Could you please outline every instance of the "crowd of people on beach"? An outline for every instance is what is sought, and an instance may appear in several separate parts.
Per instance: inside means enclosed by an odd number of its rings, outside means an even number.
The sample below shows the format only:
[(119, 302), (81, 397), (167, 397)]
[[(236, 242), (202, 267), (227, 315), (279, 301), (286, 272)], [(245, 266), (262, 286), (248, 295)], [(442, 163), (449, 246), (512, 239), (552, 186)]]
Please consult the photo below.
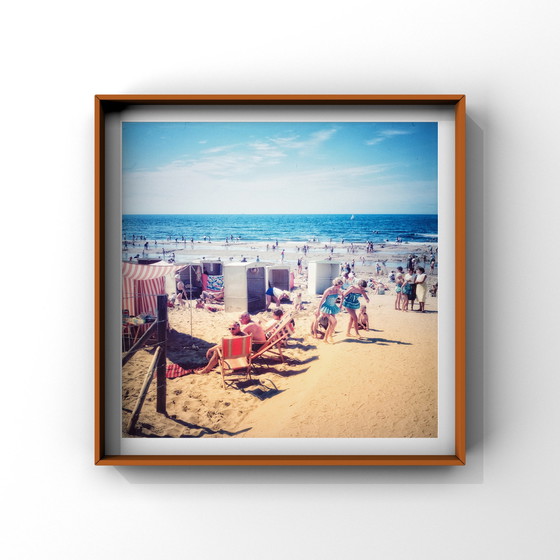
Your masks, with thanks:
[[(369, 304), (368, 289), (382, 296), (394, 284), (395, 298), (395, 310), (402, 311), (415, 311), (414, 306), (418, 303), (416, 311), (424, 313), (428, 291), (432, 296), (436, 296), (438, 284), (436, 283), (428, 290), (428, 276), (424, 267), (418, 264), (421, 260), (418, 256), (411, 254), (407, 260), (408, 267), (406, 271), (400, 266), (390, 272), (386, 282), (380, 281), (381, 264), (377, 262), (376, 271), (377, 278), (370, 277), (369, 281), (355, 278), (355, 261), (342, 263), (340, 269), (341, 275), (333, 280), (331, 286), (324, 291), (313, 321), (311, 329), (312, 335), (317, 338), (322, 338), (324, 342), (330, 344), (334, 343), (333, 336), (337, 323), (337, 315), (345, 310), (348, 314), (349, 318), (346, 330), (346, 337), (351, 337), (355, 334), (358, 339), (363, 339), (359, 330), (369, 330), (369, 319), (366, 305), (360, 303), (361, 296)], [(434, 272), (435, 256), (432, 252), (430, 261), (431, 271)], [(426, 262), (427, 258), (425, 254), (422, 261)]]
[[(333, 279), (331, 286), (324, 291), (311, 321), (311, 335), (333, 345), (335, 331), (343, 311), (348, 317), (344, 336), (364, 340), (362, 333), (371, 329), (366, 303), (370, 303), (370, 294), (383, 294), (390, 290), (395, 293), (394, 310), (399, 311), (411, 311), (424, 312), (428, 293), (435, 296), (437, 292), (437, 282), (428, 291), (428, 275), (436, 273), (437, 247), (428, 246), (420, 255), (410, 254), (401, 261), (404, 266), (398, 266), (388, 272), (386, 260), (371, 261), (370, 255), (376, 251), (373, 241), (358, 244), (342, 241), (347, 252), (353, 254), (359, 251), (361, 255), (340, 264), (339, 276)], [(267, 312), (274, 305), (273, 315), (276, 320), (282, 313), (281, 304), (292, 303), (294, 311), (303, 309), (301, 289), (292, 302), (292, 294), (269, 285), (265, 294)], [(266, 340), (262, 325), (249, 319), (245, 325), (248, 314), (242, 314), (238, 323), (231, 325), (230, 332), (234, 335), (252, 334), (254, 344), (261, 344)], [(194, 303), (194, 308), (213, 312), (224, 310), (224, 289), (220, 291), (204, 290)], [(143, 257), (153, 247), (172, 262), (176, 259), (173, 251), (166, 251), (161, 242), (158, 248), (157, 240), (148, 241), (145, 236), (133, 235), (131, 239), (124, 239), (123, 248), (126, 252), (130, 246), (141, 248)], [(297, 259), (297, 274), (302, 278), (306, 273), (308, 252), (321, 249), (305, 243), (295, 247)], [(184, 307), (189, 299), (184, 284), (179, 280), (176, 293), (170, 295), (170, 307)], [(266, 251), (276, 253), (282, 263), (285, 258), (285, 251), (277, 239), (266, 245)], [(332, 259), (334, 247), (331, 241), (322, 245), (322, 249), (329, 254), (328, 260)], [(217, 355), (209, 350), (207, 369), (216, 365)], [(374, 271), (365, 276), (366, 256), (370, 259)], [(194, 242), (194, 238), (188, 239), (182, 236), (175, 239), (176, 244)], [(238, 242), (241, 238), (231, 235), (225, 239), (226, 244)], [(318, 243), (317, 239), (310, 239), (309, 243)], [(211, 242), (210, 237), (205, 236), (204, 241)], [(356, 259), (361, 264), (361, 268), (356, 266)], [(247, 262), (247, 258), (242, 256), (242, 261)], [(174, 241), (169, 237), (168, 242)]]
[(410, 267), (405, 274), (403, 267), (398, 266), (396, 273), (392, 272), (394, 275), (396, 297), (395, 302), (395, 310), (408, 311), (410, 306), (410, 310), (414, 312), (414, 305), (417, 300), (419, 307), (418, 312), (425, 312), (425, 306), (427, 294), (427, 275), (423, 266), (419, 266), (415, 269)]

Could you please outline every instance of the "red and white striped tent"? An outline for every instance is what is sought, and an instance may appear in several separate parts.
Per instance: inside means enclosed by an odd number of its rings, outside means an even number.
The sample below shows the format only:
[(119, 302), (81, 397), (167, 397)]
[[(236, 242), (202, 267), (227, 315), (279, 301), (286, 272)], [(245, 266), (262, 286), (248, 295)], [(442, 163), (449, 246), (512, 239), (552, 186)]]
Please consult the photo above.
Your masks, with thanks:
[(157, 307), (157, 295), (162, 295), (166, 294), (165, 285), (165, 277), (170, 274), (173, 274), (185, 265), (173, 265), (163, 262), (147, 265), (143, 265), (127, 262), (122, 262), (122, 310), (128, 310), (130, 316), (134, 316), (144, 313), (148, 313), (156, 315)]

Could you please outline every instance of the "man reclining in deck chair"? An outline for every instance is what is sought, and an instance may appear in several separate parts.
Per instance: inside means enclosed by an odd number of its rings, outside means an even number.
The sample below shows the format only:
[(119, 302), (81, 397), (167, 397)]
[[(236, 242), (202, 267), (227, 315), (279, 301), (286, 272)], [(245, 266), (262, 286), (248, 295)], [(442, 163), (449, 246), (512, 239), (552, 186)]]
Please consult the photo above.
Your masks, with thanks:
[[(287, 316), (284, 315), (284, 311), (280, 308), (273, 309), (273, 319), (266, 322), (263, 326), (267, 340), (273, 334), (287, 317), (291, 317), (291, 315)], [(295, 330), (295, 321), (293, 318), (286, 323), (288, 327), (293, 333)]]
[(248, 312), (244, 312), (240, 315), (239, 320), (241, 324), (241, 329), (245, 335), (253, 335), (253, 342), (252, 346), (254, 351), (258, 350), (267, 340), (264, 328), (259, 324), (254, 322)]
[(290, 313), (286, 315), (282, 314), (282, 317), (277, 321), (277, 325), (272, 325), (268, 332), (268, 338), (266, 343), (262, 345), (259, 349), (253, 352), (252, 357), (252, 362), (261, 357), (266, 360), (266, 356), (270, 354), (279, 356), (281, 361), (284, 362), (282, 348), (286, 346), (288, 338), (294, 333), (295, 323)]

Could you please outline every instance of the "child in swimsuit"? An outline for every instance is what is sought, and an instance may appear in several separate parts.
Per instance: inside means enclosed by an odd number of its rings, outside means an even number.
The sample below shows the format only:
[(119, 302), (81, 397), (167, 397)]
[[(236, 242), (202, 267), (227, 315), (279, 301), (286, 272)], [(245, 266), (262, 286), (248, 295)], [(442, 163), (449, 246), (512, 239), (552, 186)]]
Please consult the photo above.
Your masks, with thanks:
[(359, 280), (357, 283), (346, 290), (343, 295), (343, 305), (347, 310), (350, 316), (349, 324), (348, 324), (346, 336), (351, 336), (351, 329), (354, 328), (356, 335), (361, 339), (358, 328), (358, 318), (356, 312), (356, 310), (360, 309), (359, 297), (363, 296), (369, 304), (369, 299), (366, 292), (367, 282), (364, 280)]
[(402, 290), (402, 286), (404, 282), (403, 277), (403, 275), (399, 273), (396, 277), (396, 285), (395, 292), (396, 290), (395, 310), (401, 310)]
[(325, 333), (324, 342), (327, 343), (334, 344), (333, 336), (337, 321), (335, 316), (342, 310), (336, 303), (337, 299), (341, 294), (341, 288), (343, 284), (342, 278), (338, 277), (333, 280), (333, 285), (325, 290), (323, 296), (316, 314), (317, 317), (322, 314), (328, 318), (329, 324)]
[(369, 331), (369, 320), (367, 312), (367, 309), (365, 305), (361, 306), (360, 314), (358, 317), (358, 328), (364, 330)]

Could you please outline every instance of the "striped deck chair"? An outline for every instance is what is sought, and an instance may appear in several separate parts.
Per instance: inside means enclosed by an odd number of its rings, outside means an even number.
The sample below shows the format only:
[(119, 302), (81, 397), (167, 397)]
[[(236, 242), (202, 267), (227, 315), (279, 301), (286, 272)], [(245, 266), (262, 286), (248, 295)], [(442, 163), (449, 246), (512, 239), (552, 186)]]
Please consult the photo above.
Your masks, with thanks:
[(252, 379), (250, 375), (252, 367), (251, 358), (250, 358), (252, 346), (252, 335), (246, 336), (224, 337), (222, 340), (219, 361), (221, 368), (222, 380), (223, 388), (226, 389), (225, 375), (234, 375), (241, 370), (245, 370), (245, 378), (248, 380)]
[(280, 357), (280, 361), (284, 364), (284, 357), (282, 353), (282, 348), (285, 344), (287, 340), (294, 332), (294, 328), (292, 324), (293, 316), (290, 312), (280, 321), (278, 327), (275, 328), (270, 335), (266, 343), (264, 344), (257, 350), (252, 353), (251, 358), (252, 362), (262, 357), (266, 361), (267, 354), (272, 354)]

